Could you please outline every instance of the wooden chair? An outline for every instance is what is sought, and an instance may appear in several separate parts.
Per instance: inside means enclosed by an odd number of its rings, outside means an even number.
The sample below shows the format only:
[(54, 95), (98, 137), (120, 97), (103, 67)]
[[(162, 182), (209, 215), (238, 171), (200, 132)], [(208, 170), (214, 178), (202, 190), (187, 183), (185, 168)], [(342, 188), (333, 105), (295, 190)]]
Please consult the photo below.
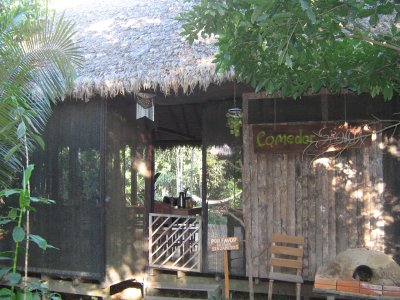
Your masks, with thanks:
[(301, 274), (302, 268), (303, 247), (304, 243), (304, 237), (300, 236), (292, 236), (280, 234), (273, 234), (272, 236), (271, 257), (269, 263), (270, 272), (268, 276), (269, 280), (268, 296), (268, 300), (272, 299), (273, 284), (274, 280), (296, 283), (296, 300), (300, 300), (301, 286), (303, 279)]

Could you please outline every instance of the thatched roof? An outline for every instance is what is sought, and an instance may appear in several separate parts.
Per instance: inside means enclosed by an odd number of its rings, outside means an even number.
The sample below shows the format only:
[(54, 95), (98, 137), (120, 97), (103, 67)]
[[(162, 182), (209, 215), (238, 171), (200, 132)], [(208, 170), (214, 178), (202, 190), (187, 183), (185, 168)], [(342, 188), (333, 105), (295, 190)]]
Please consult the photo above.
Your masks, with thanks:
[(180, 12), (188, 10), (192, 6), (192, 1), (178, 0), (53, 0), (53, 4), (59, 14), (64, 12), (67, 19), (75, 22), (77, 32), (76, 36), (82, 46), (85, 60), (83, 66), (78, 72), (75, 89), (72, 96), (79, 98), (89, 98), (95, 94), (112, 97), (120, 93), (137, 92), (143, 89), (158, 89), (167, 94), (183, 89), (184, 93), (189, 93), (197, 85), (204, 90), (212, 83), (220, 83), (229, 78), (231, 74), (220, 75), (215, 72), (215, 66), (212, 62), (216, 51), (213, 38), (195, 42), (191, 47), (180, 34), (181, 24), (176, 18)]

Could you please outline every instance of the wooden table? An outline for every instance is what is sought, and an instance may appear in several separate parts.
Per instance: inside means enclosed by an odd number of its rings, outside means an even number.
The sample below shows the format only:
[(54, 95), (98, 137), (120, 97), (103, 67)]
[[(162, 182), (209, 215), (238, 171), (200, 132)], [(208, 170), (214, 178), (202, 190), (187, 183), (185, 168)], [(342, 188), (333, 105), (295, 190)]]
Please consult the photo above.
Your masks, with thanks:
[(194, 208), (171, 208), (171, 210), (170, 214), (173, 215), (186, 216), (197, 215), (201, 215), (202, 207), (196, 207)]

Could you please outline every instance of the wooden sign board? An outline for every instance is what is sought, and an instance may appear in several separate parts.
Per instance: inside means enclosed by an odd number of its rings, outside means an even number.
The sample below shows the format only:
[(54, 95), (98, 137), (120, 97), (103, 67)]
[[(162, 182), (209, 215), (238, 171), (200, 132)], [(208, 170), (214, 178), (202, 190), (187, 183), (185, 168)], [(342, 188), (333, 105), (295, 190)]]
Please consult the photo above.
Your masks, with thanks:
[(211, 250), (214, 251), (218, 251), (235, 250), (239, 250), (239, 238), (237, 237), (222, 237), (218, 238), (212, 238), (211, 241)]
[[(352, 147), (371, 144), (371, 139), (372, 129), (364, 125), (356, 124), (346, 126), (334, 124), (326, 124), (319, 123), (317, 124), (299, 124), (277, 125), (265, 124), (253, 125), (253, 137), (254, 151), (258, 153), (282, 153), (301, 152), (305, 150), (312, 152), (324, 152), (339, 151), (348, 146)], [(359, 142), (352, 143), (356, 138)]]

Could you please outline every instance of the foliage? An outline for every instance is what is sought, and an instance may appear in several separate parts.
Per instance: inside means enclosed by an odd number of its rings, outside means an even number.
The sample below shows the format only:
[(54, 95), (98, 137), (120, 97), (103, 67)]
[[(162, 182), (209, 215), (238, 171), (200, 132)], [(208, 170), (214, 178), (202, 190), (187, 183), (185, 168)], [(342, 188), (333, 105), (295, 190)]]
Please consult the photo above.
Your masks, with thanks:
[[(182, 146), (169, 149), (156, 149), (155, 154), (155, 172), (161, 173), (155, 184), (155, 189), (156, 199), (160, 200), (165, 196), (172, 196), (177, 197), (179, 192), (185, 188), (189, 188), (189, 192), (196, 197), (201, 198), (202, 177), (202, 156), (201, 149), (197, 147)], [(237, 165), (239, 152), (226, 157), (215, 154), (211, 147), (207, 152), (207, 199), (214, 199), (219, 200), (231, 197), (235, 193), (241, 191), (241, 173), (238, 169)], [(233, 197), (232, 203), (235, 207), (241, 204), (239, 200)]]
[(283, 96), (298, 97), (309, 91), (318, 92), (323, 86), (334, 92), (340, 92), (342, 88), (348, 88), (358, 93), (367, 92), (374, 96), (381, 93), (386, 100), (391, 99), (394, 92), (399, 93), (400, 59), (399, 21), (400, 1), (372, 0), (352, 0), (348, 1), (332, 0), (223, 0), (201, 0), (189, 12), (182, 14), (180, 18), (184, 21), (183, 33), (190, 42), (210, 34), (216, 34), (218, 51), (216, 58), (217, 68), (222, 71), (229, 70), (233, 67), (238, 78), (253, 85), (257, 91), (263, 89), (270, 94), (279, 93)]
[(41, 1), (13, 1), (9, 0), (1, 3), (0, 30), (0, 158), (0, 186), (7, 186), (12, 179), (25, 163), (25, 144), (31, 152), (36, 144), (45, 147), (40, 135), (51, 112), (51, 103), (64, 96), (72, 87), (75, 66), (79, 64), (81, 59), (80, 51), (72, 40), (73, 30), (72, 24), (63, 20), (63, 18), (56, 20), (53, 16), (43, 15), (43, 11), (38, 8)]
[[(59, 295), (46, 292), (45, 286), (40, 283), (27, 282), (29, 245), (31, 241), (44, 250), (52, 247), (46, 240), (37, 235), (31, 234), (29, 220), (30, 211), (34, 211), (32, 203), (53, 203), (50, 200), (31, 196), (29, 180), (34, 166), (29, 164), (29, 154), (37, 143), (44, 148), (44, 143), (40, 135), (51, 112), (51, 104), (63, 96), (71, 89), (75, 73), (74, 68), (80, 63), (81, 57), (79, 49), (72, 40), (73, 32), (73, 26), (61, 18), (56, 20), (53, 15), (49, 15), (43, 0), (5, 0), (0, 3), (0, 187), (9, 186), (12, 179), (22, 170), (22, 186), (18, 189), (3, 189), (0, 193), (0, 202), (2, 206), (0, 220), (0, 238), (4, 240), (4, 234), (11, 225), (11, 236), (15, 246), (12, 251), (4, 251), (0, 253), (0, 262), (11, 262), (11, 265), (4, 267), (0, 270), (0, 278), (6, 277), (13, 289), (4, 288), (0, 290), (0, 297), (8, 299), (38, 299), (42, 296), (58, 299)], [(20, 283), (22, 276), (16, 271), (20, 252), (24, 252), (24, 274), (23, 290), (14, 287)]]
[[(1, 205), (2, 211), (5, 214), (0, 215), (0, 225), (10, 228), (11, 236), (15, 246), (14, 251), (6, 251), (0, 252), (0, 261), (6, 262), (10, 262), (10, 264), (0, 268), (0, 279), (5, 276), (8, 280), (9, 284), (13, 287), (20, 283), (22, 276), (17, 271), (17, 264), (19, 255), (22, 251), (21, 247), (21, 243), (27, 240), (31, 241), (43, 250), (54, 247), (48, 244), (47, 241), (40, 236), (32, 234), (26, 231), (23, 225), (24, 218), (28, 212), (33, 210), (32, 204), (36, 203), (49, 204), (54, 203), (54, 201), (44, 198), (31, 196), (29, 186), (30, 177), (34, 168), (34, 165), (29, 165), (23, 172), (21, 189), (5, 189), (0, 191), (0, 199), (3, 199)], [(44, 294), (45, 287), (34, 283), (30, 283), (31, 291), (28, 287), (29, 295), (34, 299), (36, 294), (32, 294), (32, 290), (40, 290), (42, 295)], [(20, 293), (21, 291), (16, 292), (13, 290), (1, 289), (0, 295)]]
[(155, 172), (159, 172), (160, 175), (155, 184), (157, 198), (161, 200), (165, 196), (172, 196), (177, 197), (180, 192), (189, 187), (189, 192), (194, 195), (201, 195), (201, 184), (202, 166), (201, 149), (196, 147), (182, 146), (167, 149), (156, 149), (155, 154)]
[(230, 132), (233, 136), (238, 137), (240, 136), (240, 131), (242, 124), (242, 113), (238, 114), (230, 114), (229, 111), (226, 115), (227, 121), (227, 126), (229, 127), (230, 131)]

